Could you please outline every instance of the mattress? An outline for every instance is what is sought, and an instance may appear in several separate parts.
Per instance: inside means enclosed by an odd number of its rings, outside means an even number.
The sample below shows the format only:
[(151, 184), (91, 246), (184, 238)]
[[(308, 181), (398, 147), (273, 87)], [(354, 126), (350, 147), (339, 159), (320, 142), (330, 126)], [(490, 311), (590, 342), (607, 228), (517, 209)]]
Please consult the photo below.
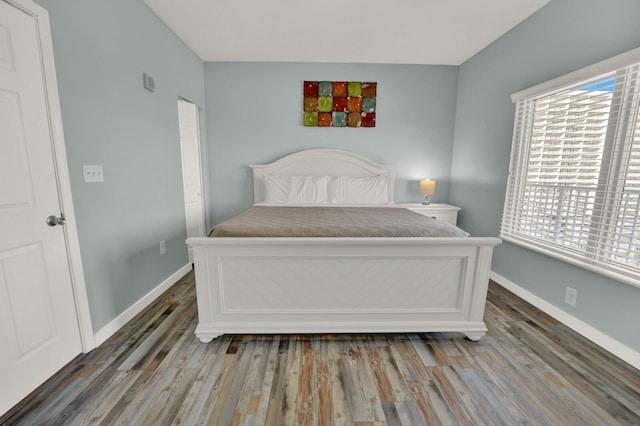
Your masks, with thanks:
[(430, 218), (401, 207), (365, 207), (311, 206), (258, 206), (254, 205), (236, 216), (217, 225), (210, 233), (210, 237), (469, 237), (468, 233), (453, 225)]

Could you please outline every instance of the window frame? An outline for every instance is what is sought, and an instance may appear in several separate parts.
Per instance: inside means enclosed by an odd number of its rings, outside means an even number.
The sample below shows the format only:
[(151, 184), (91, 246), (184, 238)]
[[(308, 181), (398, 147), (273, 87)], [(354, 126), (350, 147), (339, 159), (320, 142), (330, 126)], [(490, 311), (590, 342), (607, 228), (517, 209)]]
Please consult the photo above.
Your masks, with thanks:
[[(516, 107), (512, 143), (512, 147), (500, 236), (503, 240), (532, 250), (633, 286), (640, 288), (640, 271), (635, 267), (622, 267), (605, 263), (598, 263), (589, 257), (589, 253), (601, 251), (603, 246), (600, 240), (603, 235), (606, 240), (614, 234), (612, 220), (597, 232), (599, 238), (588, 243), (586, 254), (558, 248), (550, 248), (550, 244), (531, 236), (521, 235), (512, 232), (511, 223), (505, 226), (506, 219), (513, 219), (517, 213), (517, 203), (523, 200), (523, 192), (525, 188), (526, 174), (514, 169), (519, 165), (526, 165), (531, 149), (531, 132), (533, 124), (533, 110), (536, 99), (547, 96), (562, 89), (579, 86), (611, 74), (630, 65), (640, 63), (640, 47), (589, 66), (515, 93), (510, 96)], [(606, 206), (607, 199), (620, 193), (616, 191), (608, 191), (599, 183), (597, 189), (596, 201), (604, 201)], [(619, 118), (616, 112), (612, 112), (609, 119), (617, 122)], [(618, 168), (617, 173), (621, 173), (615, 160), (604, 160)], [(637, 91), (632, 95), (637, 97), (640, 91), (640, 87), (636, 87)], [(608, 176), (617, 171), (608, 171)], [(520, 195), (512, 196), (513, 192)], [(607, 150), (609, 144), (604, 145)]]

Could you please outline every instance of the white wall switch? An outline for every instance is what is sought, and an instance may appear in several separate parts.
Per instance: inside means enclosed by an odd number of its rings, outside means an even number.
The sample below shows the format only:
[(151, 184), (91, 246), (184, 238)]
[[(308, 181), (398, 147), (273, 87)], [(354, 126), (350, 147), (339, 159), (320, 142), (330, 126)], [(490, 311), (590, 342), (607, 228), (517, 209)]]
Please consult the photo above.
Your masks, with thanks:
[(166, 253), (166, 245), (165, 240), (161, 240), (159, 244), (160, 250), (160, 255), (165, 255)]
[(100, 165), (83, 165), (83, 175), (85, 183), (89, 183), (104, 182), (103, 167)]

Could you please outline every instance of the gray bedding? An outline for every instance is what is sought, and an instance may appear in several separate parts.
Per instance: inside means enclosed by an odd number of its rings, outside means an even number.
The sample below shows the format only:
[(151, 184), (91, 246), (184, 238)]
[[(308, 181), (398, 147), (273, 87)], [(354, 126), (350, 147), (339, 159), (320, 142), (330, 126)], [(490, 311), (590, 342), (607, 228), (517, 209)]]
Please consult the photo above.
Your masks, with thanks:
[(213, 237), (469, 237), (468, 233), (450, 224), (439, 221), (401, 207), (332, 207), (315, 206), (311, 207), (293, 206), (253, 206), (236, 216), (217, 225), (209, 235)]

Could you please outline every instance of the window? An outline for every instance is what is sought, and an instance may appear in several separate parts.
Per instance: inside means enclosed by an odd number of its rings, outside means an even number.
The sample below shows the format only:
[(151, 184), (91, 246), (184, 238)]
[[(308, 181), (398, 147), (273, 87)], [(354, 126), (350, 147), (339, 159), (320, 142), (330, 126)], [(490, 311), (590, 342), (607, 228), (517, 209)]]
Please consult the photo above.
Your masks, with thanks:
[(640, 48), (617, 57), (513, 95), (512, 99), (517, 103), (510, 168), (500, 236), (508, 241), (528, 247), (640, 287)]

